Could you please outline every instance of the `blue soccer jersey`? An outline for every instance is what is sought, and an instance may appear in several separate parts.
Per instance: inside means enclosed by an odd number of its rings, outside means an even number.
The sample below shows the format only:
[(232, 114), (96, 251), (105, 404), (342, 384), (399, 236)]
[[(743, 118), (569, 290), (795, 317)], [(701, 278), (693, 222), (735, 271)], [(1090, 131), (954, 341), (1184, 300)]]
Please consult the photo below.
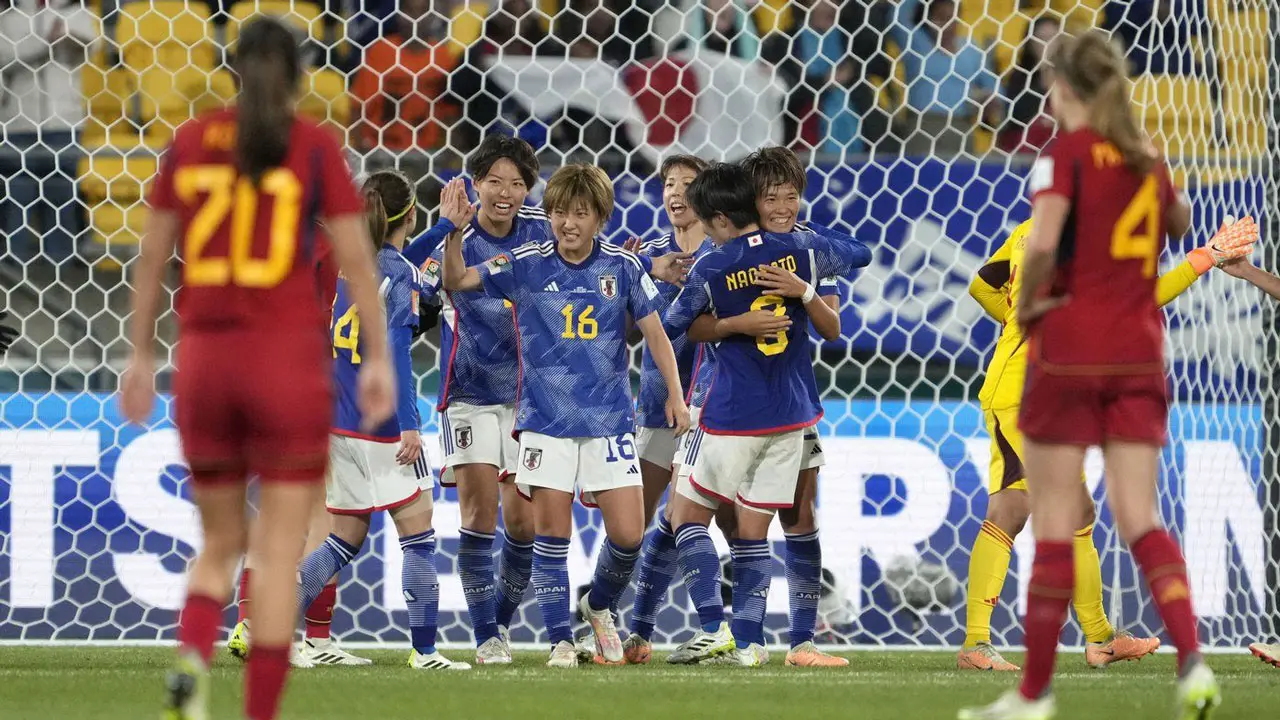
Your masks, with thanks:
[(419, 324), (418, 304), (425, 289), (422, 274), (396, 248), (386, 244), (378, 251), (377, 262), (381, 278), (379, 289), (388, 321), (388, 336), (397, 383), (396, 414), (370, 433), (363, 431), (358, 403), (357, 378), (362, 360), (363, 339), (360, 333), (361, 319), (351, 298), (346, 280), (340, 276), (337, 284), (330, 327), (330, 336), (333, 348), (334, 420), (333, 431), (338, 434), (384, 442), (398, 442), (402, 431), (419, 430), (421, 424), (417, 406), (417, 390), (410, 351), (414, 331)]
[(700, 424), (711, 434), (760, 435), (778, 433), (810, 426), (822, 416), (812, 399), (817, 395), (808, 340), (809, 320), (801, 299), (767, 294), (753, 282), (757, 265), (773, 265), (789, 270), (810, 284), (827, 277), (842, 276), (870, 262), (870, 251), (856, 240), (845, 241), (801, 233), (776, 234), (756, 231), (733, 240), (700, 258), (691, 269), (688, 281), (663, 319), (668, 335), (684, 334), (699, 315), (710, 311), (721, 317), (730, 317), (754, 310), (769, 310), (778, 315), (788, 314), (794, 322), (788, 330), (763, 339), (737, 334), (715, 344), (715, 368), (703, 406)]
[[(645, 345), (642, 356), (641, 376), (638, 403), (638, 425), (642, 427), (655, 428), (667, 427), (665, 408), (668, 395), (666, 383), (653, 359), (649, 347)], [(685, 335), (671, 337), (671, 342), (676, 356), (682, 388), (690, 388), (695, 364), (699, 350), (698, 344), (690, 342)], [(638, 250), (640, 257), (657, 257), (673, 252), (683, 252), (673, 235), (669, 234), (657, 239), (643, 243)], [(660, 311), (665, 311), (680, 291), (680, 286), (656, 280), (655, 284), (659, 291)], [(695, 259), (714, 249), (714, 245), (708, 238), (694, 253)]]
[(630, 387), (627, 338), (627, 314), (638, 320), (660, 310), (659, 292), (634, 254), (597, 240), (588, 258), (578, 265), (564, 261), (551, 242), (523, 247), (485, 262), (480, 269), (485, 293), (513, 303), (520, 351), (520, 372), (516, 431), (528, 430), (556, 437), (608, 437), (635, 431), (635, 413)]
[[(452, 401), (476, 405), (497, 405), (515, 403), (518, 369), (516, 337), (510, 304), (499, 298), (491, 297), (481, 292), (443, 292), (440, 359), (441, 386), (437, 407), (443, 411)], [(547, 242), (552, 237), (550, 226), (541, 210), (526, 206), (519, 209), (511, 231), (506, 237), (498, 238), (486, 233), (474, 219), (464, 231), (462, 249), (464, 260), (468, 266), (476, 265), (526, 244)], [(444, 248), (437, 246), (422, 266), (428, 288), (438, 289), (440, 285), (440, 264)]]

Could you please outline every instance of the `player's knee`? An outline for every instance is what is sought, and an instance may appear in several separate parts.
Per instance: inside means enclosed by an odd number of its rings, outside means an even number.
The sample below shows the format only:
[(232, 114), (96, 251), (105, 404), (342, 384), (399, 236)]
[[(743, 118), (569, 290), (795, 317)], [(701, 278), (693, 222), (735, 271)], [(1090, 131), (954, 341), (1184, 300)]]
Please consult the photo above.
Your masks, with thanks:
[(462, 528), (485, 533), (495, 533), (497, 526), (497, 518), (498, 514), (496, 506), (492, 507), (484, 503), (471, 502), (460, 504)]
[(505, 502), (503, 506), (503, 523), (505, 535), (513, 540), (524, 543), (532, 541), (535, 535), (535, 531), (531, 509), (528, 503), (522, 500), (514, 502)]
[(1030, 514), (1030, 508), (1029, 499), (1025, 491), (1015, 490), (1005, 490), (990, 496), (986, 520), (994, 524), (1010, 537), (1015, 537), (1024, 529)]
[(715, 521), (717, 526), (726, 538), (737, 538), (738, 523), (734, 505), (726, 503), (722, 505), (715, 513)]
[(780, 523), (785, 533), (794, 535), (811, 533), (817, 530), (816, 509), (812, 502), (801, 502), (791, 507), (779, 510), (778, 515)]
[(211, 528), (205, 534), (202, 554), (209, 560), (216, 563), (233, 565), (237, 564), (248, 548), (248, 535), (247, 528), (241, 527)]

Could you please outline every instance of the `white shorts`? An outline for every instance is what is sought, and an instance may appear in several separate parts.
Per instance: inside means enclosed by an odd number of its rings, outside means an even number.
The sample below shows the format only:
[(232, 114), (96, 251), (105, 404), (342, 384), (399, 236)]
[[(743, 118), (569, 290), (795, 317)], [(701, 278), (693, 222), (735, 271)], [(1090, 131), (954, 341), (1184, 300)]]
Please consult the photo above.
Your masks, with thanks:
[(572, 494), (577, 490), (584, 505), (595, 507), (593, 493), (626, 487), (642, 485), (633, 434), (629, 433), (614, 437), (588, 438), (557, 438), (530, 431), (522, 431), (520, 439), (520, 464), (517, 488), (527, 498), (532, 497), (531, 487), (539, 487), (553, 489)]
[(408, 504), (433, 487), (426, 448), (418, 462), (408, 466), (398, 464), (396, 457), (400, 446), (399, 442), (385, 443), (333, 434), (330, 439), (330, 464), (326, 484), (326, 504), (329, 511), (335, 514), (365, 515), (378, 511), (395, 509)]
[(674, 428), (655, 428), (639, 427), (636, 434), (636, 445), (639, 458), (654, 465), (664, 468), (674, 467), (674, 458), (677, 452), (677, 448), (683, 443), (683, 438), (677, 438), (674, 434)]
[(481, 406), (452, 402), (440, 416), (440, 439), (444, 460), (440, 483), (451, 487), (455, 485), (452, 468), (457, 465), (472, 464), (488, 464), (497, 467), (501, 481), (517, 473), (519, 444), (513, 436), (515, 404)]
[(801, 464), (801, 471), (825, 466), (825, 456), (816, 427), (812, 427), (804, 429), (804, 445)]
[(700, 428), (695, 433), (686, 459), (691, 465), (683, 466), (677, 480), (676, 492), (710, 509), (715, 509), (724, 503), (735, 503), (763, 512), (771, 513), (776, 509), (793, 507), (804, 444), (804, 430), (761, 436), (712, 435)]
[(692, 406), (689, 408), (690, 416), (690, 430), (678, 439), (678, 444), (675, 450), (672, 461), (672, 467), (675, 468), (686, 465), (686, 459), (688, 451), (699, 428), (700, 423), (701, 407)]

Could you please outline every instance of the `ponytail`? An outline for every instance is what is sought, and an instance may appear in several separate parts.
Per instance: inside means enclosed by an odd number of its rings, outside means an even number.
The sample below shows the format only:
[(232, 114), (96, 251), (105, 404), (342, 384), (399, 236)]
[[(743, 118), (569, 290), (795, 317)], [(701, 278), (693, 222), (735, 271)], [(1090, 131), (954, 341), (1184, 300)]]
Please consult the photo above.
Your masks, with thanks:
[(1128, 64), (1123, 51), (1104, 31), (1094, 29), (1075, 37), (1061, 37), (1052, 54), (1055, 73), (1089, 109), (1088, 121), (1093, 130), (1114, 145), (1121, 154), (1129, 168), (1142, 175), (1149, 173), (1159, 159), (1135, 115), (1128, 77)]
[(1090, 123), (1094, 130), (1114, 145), (1124, 158), (1126, 165), (1139, 174), (1144, 176), (1151, 171), (1157, 159), (1145, 134), (1135, 117), (1128, 80), (1122, 75), (1111, 75), (1099, 85), (1097, 92), (1090, 103)]
[(381, 247), (386, 238), (388, 227), (386, 210), (380, 193), (377, 188), (367, 184), (363, 190), (364, 204), (364, 214), (370, 237), (375, 248)]
[(278, 20), (270, 17), (257, 17), (245, 23), (236, 46), (234, 64), (239, 83), (237, 106), (236, 161), (239, 172), (257, 185), (268, 169), (282, 165), (287, 157), (294, 116), (293, 104), (301, 72), (301, 65), (297, 41), (292, 32)]

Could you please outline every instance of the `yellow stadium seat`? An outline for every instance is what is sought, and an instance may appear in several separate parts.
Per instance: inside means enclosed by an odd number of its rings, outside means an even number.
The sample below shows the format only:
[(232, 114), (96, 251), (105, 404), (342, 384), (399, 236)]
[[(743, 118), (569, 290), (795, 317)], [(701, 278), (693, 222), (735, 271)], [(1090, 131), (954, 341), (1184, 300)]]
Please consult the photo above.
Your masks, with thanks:
[(157, 158), (149, 153), (125, 155), (110, 150), (90, 154), (81, 159), (79, 170), (81, 194), (89, 208), (94, 239), (103, 244), (125, 242), (136, 243), (141, 234), (146, 215), (145, 191), (157, 171)]
[(453, 11), (449, 27), (449, 38), (454, 55), (461, 55), (467, 48), (482, 36), (485, 19), (489, 11), (489, 4), (485, 2), (465, 2), (459, 4)]
[(298, 107), (300, 114), (322, 123), (332, 123), (345, 130), (351, 119), (351, 99), (347, 92), (345, 78), (342, 74), (334, 70), (322, 69), (309, 72), (304, 81), (303, 95)]
[(131, 74), (121, 65), (108, 67), (104, 52), (94, 52), (83, 67), (81, 75), (83, 92), (87, 108), (87, 117), (83, 128), (82, 143), (88, 147), (108, 146), (124, 149), (138, 145), (140, 139), (138, 129), (128, 116), (127, 106), (136, 88)]
[(193, 99), (203, 93), (214, 65), (216, 49), (211, 36), (208, 10), (204, 5), (178, 0), (154, 0), (150, 2), (132, 2), (122, 6), (117, 26), (116, 36), (124, 65), (135, 78), (139, 97), (140, 117), (148, 143), (158, 145), (168, 141), (176, 127), (191, 116)]
[(324, 30), (320, 7), (316, 4), (299, 0), (243, 0), (232, 6), (229, 13), (230, 18), (226, 26), (226, 37), (225, 42), (228, 48), (233, 48), (238, 37), (241, 25), (250, 18), (258, 14), (278, 16), (288, 22), (312, 40), (324, 41)]

